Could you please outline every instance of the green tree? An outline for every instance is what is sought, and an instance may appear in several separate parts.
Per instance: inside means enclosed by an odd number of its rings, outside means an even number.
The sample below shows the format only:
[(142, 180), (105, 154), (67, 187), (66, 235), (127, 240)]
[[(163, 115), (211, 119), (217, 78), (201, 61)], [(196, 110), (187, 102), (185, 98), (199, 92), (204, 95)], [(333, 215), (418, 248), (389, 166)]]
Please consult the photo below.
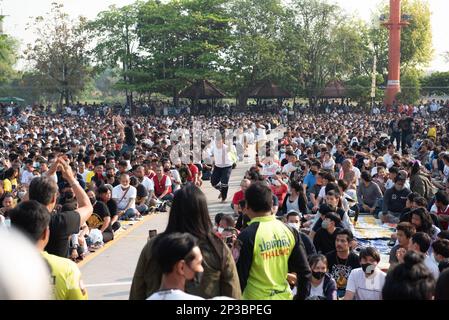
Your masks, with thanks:
[(341, 8), (336, 5), (320, 0), (292, 0), (288, 8), (288, 21), (284, 29), (284, 43), (288, 56), (289, 63), (293, 66), (293, 75), (302, 91), (312, 104), (330, 79), (338, 79), (343, 80), (348, 78), (353, 74), (360, 74), (366, 51), (363, 32), (366, 28), (363, 23), (345, 15)]
[(234, 41), (227, 51), (225, 65), (229, 76), (225, 85), (229, 91), (235, 93), (239, 100), (239, 105), (246, 105), (249, 90), (257, 81), (268, 79), (275, 81), (282, 85), (289, 81), (289, 66), (286, 59), (287, 57), (286, 52), (282, 46), (282, 35), (281, 33), (285, 20), (286, 11), (279, 0), (234, 0), (229, 3), (228, 9), (232, 14), (233, 37)]
[(422, 78), (421, 81), (422, 93), (430, 95), (449, 95), (449, 72), (435, 72), (430, 75)]
[(416, 103), (419, 99), (421, 95), (420, 93), (421, 87), (420, 81), (421, 75), (420, 71), (416, 69), (409, 68), (402, 74), (401, 81), (401, 91), (397, 96), (396, 100), (401, 103), (412, 104)]
[(41, 80), (40, 86), (46, 93), (51, 94), (57, 93), (59, 96), (59, 103), (65, 102), (67, 104), (72, 101), (74, 96), (83, 89), (89, 74), (89, 61), (87, 51), (89, 40), (85, 30), (86, 18), (80, 17), (76, 20), (70, 19), (67, 13), (63, 12), (63, 5), (54, 3), (53, 2), (51, 10), (45, 17), (39, 16), (34, 19), (32, 27), (38, 37), (33, 45), (29, 44), (25, 52), (26, 57), (35, 69)]
[(174, 0), (167, 3), (162, 3), (158, 1), (150, 0), (141, 7), (139, 12), (137, 29), (141, 51), (140, 66), (135, 74), (136, 78), (135, 85), (141, 90), (157, 92), (173, 97), (173, 103), (177, 105), (179, 91), (194, 80), (212, 78), (216, 77), (222, 65), (222, 52), (230, 43), (230, 29), (229, 18), (225, 10), (226, 0)]
[(138, 14), (142, 4), (140, 1), (133, 4), (119, 8), (113, 5), (108, 8), (108, 10), (101, 12), (97, 15), (96, 19), (87, 23), (86, 28), (92, 37), (96, 42), (96, 47), (91, 51), (95, 62), (97, 72), (101, 72), (109, 68), (116, 69), (120, 63), (121, 67), (121, 73), (122, 81), (118, 82), (120, 88), (124, 90), (126, 95), (128, 104), (132, 105), (134, 88), (133, 83), (132, 74), (138, 63), (138, 45), (137, 24)]
[[(17, 49), (18, 45), (15, 39), (7, 35), (0, 33), (0, 83), (5, 82), (9, 80), (14, 77), (16, 73), (14, 69), (14, 66), (17, 60)], [(3, 19), (3, 16), (0, 16), (0, 24)]]

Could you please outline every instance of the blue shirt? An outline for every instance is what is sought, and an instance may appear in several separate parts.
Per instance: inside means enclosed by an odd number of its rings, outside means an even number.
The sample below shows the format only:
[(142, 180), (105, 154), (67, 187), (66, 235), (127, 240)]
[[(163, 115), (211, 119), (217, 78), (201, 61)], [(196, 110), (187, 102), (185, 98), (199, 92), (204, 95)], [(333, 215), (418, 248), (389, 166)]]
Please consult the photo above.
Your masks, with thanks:
[(312, 188), (316, 183), (316, 177), (310, 172), (309, 172), (304, 179), (304, 184), (308, 185), (307, 186), (307, 188)]

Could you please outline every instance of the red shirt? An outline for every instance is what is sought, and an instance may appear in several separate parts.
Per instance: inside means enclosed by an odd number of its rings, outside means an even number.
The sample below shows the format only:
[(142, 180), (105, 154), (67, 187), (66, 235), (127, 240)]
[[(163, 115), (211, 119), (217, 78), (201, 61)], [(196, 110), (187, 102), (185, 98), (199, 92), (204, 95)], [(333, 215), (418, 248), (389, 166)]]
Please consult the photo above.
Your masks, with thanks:
[[(154, 187), (154, 191), (156, 196), (158, 197), (165, 191), (166, 187), (167, 179), (169, 179), (169, 177), (168, 176), (164, 174), (160, 181), (157, 176), (157, 175), (153, 177)], [(169, 195), (172, 191), (172, 189), (170, 185), (168, 188), (168, 193)]]
[(238, 205), (240, 201), (245, 199), (245, 195), (243, 191), (241, 189), (240, 191), (236, 192), (233, 197), (232, 204), (233, 202), (234, 206), (237, 206)]
[(192, 182), (194, 181), (194, 177), (199, 173), (198, 167), (196, 165), (192, 164), (188, 164), (188, 167), (191, 173), (191, 177), (187, 177), (187, 181)]
[[(440, 215), (449, 215), (449, 206), (447, 206), (444, 212), (439, 209), (438, 208), (437, 213), (438, 217)], [(440, 224), (443, 230), (448, 230), (448, 227), (449, 223), (447, 222), (440, 221)]]
[(283, 203), (288, 191), (288, 186), (284, 184), (278, 187), (272, 185), (271, 188), (274, 195), (278, 198), (279, 202), (279, 207), (282, 207)]

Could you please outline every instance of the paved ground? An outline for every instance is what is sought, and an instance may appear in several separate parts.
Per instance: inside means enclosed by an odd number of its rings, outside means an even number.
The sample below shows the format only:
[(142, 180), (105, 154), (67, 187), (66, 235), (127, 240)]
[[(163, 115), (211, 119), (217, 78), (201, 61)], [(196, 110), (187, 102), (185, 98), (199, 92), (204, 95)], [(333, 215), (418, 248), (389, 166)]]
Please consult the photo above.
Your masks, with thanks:
[[(83, 275), (83, 279), (88, 289), (90, 300), (117, 300), (128, 299), (130, 287), (133, 275), (140, 253), (148, 238), (148, 230), (155, 229), (160, 233), (165, 229), (168, 219), (168, 213), (149, 216), (143, 221), (137, 223), (133, 227), (126, 231), (117, 239), (86, 259), (80, 266)], [(233, 170), (230, 181), (230, 186), (228, 200), (224, 205), (218, 198), (218, 191), (210, 186), (210, 181), (205, 181), (202, 188), (207, 197), (210, 213), (212, 218), (219, 212), (232, 212), (230, 205), (234, 192), (238, 191), (240, 182), (243, 177), (245, 172), (254, 162), (254, 145), (250, 149), (250, 157), (239, 163), (236, 169)]]

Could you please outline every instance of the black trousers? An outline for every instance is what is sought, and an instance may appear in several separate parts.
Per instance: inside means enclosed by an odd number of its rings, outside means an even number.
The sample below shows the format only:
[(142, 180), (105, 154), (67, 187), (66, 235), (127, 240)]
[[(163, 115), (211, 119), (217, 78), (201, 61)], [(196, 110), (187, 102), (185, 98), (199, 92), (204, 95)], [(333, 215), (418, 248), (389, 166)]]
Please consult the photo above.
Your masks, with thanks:
[(217, 167), (215, 166), (212, 173), (211, 179), (211, 183), (213, 187), (220, 191), (222, 199), (225, 200), (227, 197), (229, 187), (228, 185), (232, 171), (232, 166), (227, 167), (223, 168)]

